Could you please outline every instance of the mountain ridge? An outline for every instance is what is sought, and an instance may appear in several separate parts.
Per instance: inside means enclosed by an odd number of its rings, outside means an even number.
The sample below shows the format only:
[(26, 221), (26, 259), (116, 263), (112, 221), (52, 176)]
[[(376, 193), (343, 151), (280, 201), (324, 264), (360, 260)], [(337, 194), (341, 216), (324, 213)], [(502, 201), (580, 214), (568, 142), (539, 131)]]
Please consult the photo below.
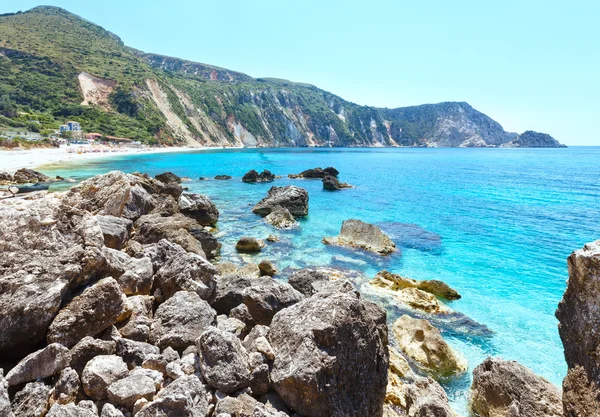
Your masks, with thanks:
[[(254, 78), (242, 72), (168, 56), (143, 52), (125, 45), (118, 36), (95, 24), (64, 9), (48, 6), (39, 6), (28, 11), (0, 16), (0, 98), (0, 125), (14, 126), (18, 124), (47, 131), (66, 118), (79, 121), (86, 130), (134, 138), (150, 144), (263, 147), (312, 146), (376, 147), (387, 146), (452, 147), (527, 147), (532, 136), (506, 132), (500, 124), (464, 102), (447, 102), (390, 109), (358, 105), (312, 85), (274, 78)], [(535, 144), (553, 147), (563, 146), (549, 136), (536, 136)], [(12, 111), (3, 110), (1, 102), (12, 103)], [(19, 109), (19, 117), (6, 117), (15, 113), (14, 108)]]

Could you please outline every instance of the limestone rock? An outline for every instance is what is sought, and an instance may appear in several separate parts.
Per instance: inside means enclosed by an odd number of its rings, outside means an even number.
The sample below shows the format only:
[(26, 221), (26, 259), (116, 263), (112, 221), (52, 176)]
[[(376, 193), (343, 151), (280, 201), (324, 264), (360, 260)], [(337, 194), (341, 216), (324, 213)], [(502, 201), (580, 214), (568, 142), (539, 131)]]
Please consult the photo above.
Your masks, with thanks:
[(77, 296), (58, 313), (48, 330), (47, 339), (49, 343), (60, 343), (70, 348), (86, 336), (95, 335), (115, 323), (124, 307), (120, 285), (112, 278), (105, 278), (83, 291), (81, 295)]
[(263, 170), (263, 172), (259, 174), (256, 170), (252, 169), (243, 176), (242, 181), (246, 183), (272, 182), (275, 178), (274, 174), (267, 170)]
[(327, 237), (323, 239), (323, 243), (327, 244), (344, 246), (361, 249), (381, 255), (387, 255), (397, 251), (396, 247), (389, 237), (382, 232), (377, 226), (354, 219), (350, 219), (343, 222), (340, 235), (336, 237)]
[(137, 366), (141, 366), (145, 359), (151, 355), (160, 353), (159, 348), (148, 343), (130, 340), (125, 338), (121, 338), (116, 341), (116, 354), (123, 358), (129, 367), (133, 368)]
[(218, 277), (216, 288), (210, 301), (211, 306), (220, 314), (229, 314), (232, 309), (242, 303), (244, 290), (251, 285), (253, 279), (245, 275), (238, 275), (237, 273)]
[(101, 355), (112, 355), (115, 353), (116, 345), (115, 341), (107, 341), (98, 339), (88, 336), (86, 336), (77, 343), (70, 351), (70, 367), (77, 371), (80, 375), (81, 374), (86, 364), (95, 357)]
[(202, 374), (209, 385), (225, 393), (231, 393), (249, 386), (250, 378), (250, 372), (247, 353), (243, 347), (240, 340), (233, 334), (214, 328), (210, 328), (203, 333), (197, 341), (197, 346), (201, 359), (201, 364)]
[(64, 368), (68, 366), (70, 359), (69, 350), (59, 343), (52, 343), (46, 347), (27, 356), (16, 365), (6, 376), (6, 380), (11, 386), (48, 377), (53, 375)]
[(173, 183), (180, 183), (182, 182), (182, 178), (175, 174), (171, 172), (165, 172), (155, 176), (155, 180), (156, 179), (166, 184)]
[(106, 398), (108, 393), (108, 387), (113, 383), (128, 376), (128, 370), (127, 366), (121, 357), (113, 355), (98, 355), (88, 362), (83, 371), (81, 381), (85, 394), (94, 400), (101, 400)]
[(287, 415), (276, 411), (271, 411), (264, 405), (246, 393), (243, 393), (235, 397), (226, 397), (218, 401), (216, 405), (214, 415), (217, 417), (229, 416), (244, 417), (284, 417)]
[(203, 251), (209, 260), (215, 257), (220, 253), (221, 245), (213, 234), (203, 229), (190, 229), (188, 232), (200, 243)]
[(8, 383), (5, 379), (3, 375), (3, 369), (0, 369), (0, 415), (8, 417), (16, 417), (12, 411), (8, 390)]
[(200, 243), (190, 234), (189, 230), (198, 228), (199, 225), (197, 221), (178, 213), (168, 217), (164, 217), (159, 214), (150, 214), (140, 217), (134, 224), (135, 235), (133, 239), (140, 243), (145, 244), (157, 243), (162, 239), (166, 239), (171, 242), (175, 243), (188, 251), (205, 257), (205, 254)]
[(297, 227), (298, 223), (294, 217), (287, 208), (279, 206), (275, 206), (268, 215), (265, 216), (265, 221), (270, 224), (276, 228), (281, 229), (292, 229)]
[(52, 181), (52, 179), (44, 174), (38, 171), (32, 169), (26, 168), (21, 168), (15, 172), (15, 173), (12, 177), (13, 181), (19, 184), (32, 183), (42, 183)]
[(536, 375), (532, 371), (515, 361), (506, 361), (499, 358), (489, 357), (473, 371), (473, 379), (469, 407), (472, 412), (482, 417), (506, 416), (517, 417), (563, 417), (561, 394), (558, 389), (546, 380)]
[(375, 323), (356, 293), (319, 293), (277, 313), (272, 321), (268, 339), (276, 354), (271, 373), (272, 385), (286, 404), (297, 412), (311, 417), (342, 416), (381, 416), (387, 381), (388, 354), (385, 342), (381, 338)]
[(154, 271), (152, 263), (149, 258), (145, 257), (139, 258), (133, 258), (121, 251), (104, 247), (103, 253), (107, 261), (107, 272), (118, 282), (122, 292), (127, 295), (149, 294), (152, 288)]
[(403, 387), (403, 391), (406, 414), (407, 417), (418, 417), (422, 416), (441, 417), (457, 417), (448, 402), (448, 398), (443, 388), (437, 382), (430, 378), (420, 378), (411, 384), (407, 384)]
[(305, 297), (290, 285), (276, 280), (270, 277), (262, 277), (252, 281), (252, 285), (243, 291), (243, 302), (247, 307), (252, 317), (257, 324), (269, 325), (273, 317), (278, 311), (295, 304)]
[(16, 416), (23, 417), (43, 417), (47, 412), (50, 407), (49, 403), (50, 387), (41, 382), (27, 383), (24, 388), (15, 395), (12, 404), (12, 408)]
[(91, 410), (83, 407), (78, 406), (72, 403), (66, 405), (54, 404), (46, 415), (46, 417), (98, 417), (97, 413), (95, 413)]
[(289, 174), (287, 177), (292, 178), (321, 179), (327, 176), (331, 176), (336, 177), (339, 175), (339, 171), (332, 167), (328, 167), (324, 169), (317, 167), (317, 168), (305, 170), (298, 174)]
[(308, 215), (308, 205), (309, 199), (308, 192), (300, 187), (292, 186), (287, 186), (283, 187), (273, 187), (269, 190), (268, 195), (255, 206), (252, 211), (256, 214), (260, 215), (264, 217), (271, 213), (275, 207), (280, 206), (289, 210), (290, 213), (295, 217), (302, 217)]
[(246, 253), (251, 253), (260, 252), (265, 245), (262, 240), (251, 237), (241, 237), (238, 241), (236, 245), (236, 251)]
[(127, 408), (132, 409), (136, 401), (142, 398), (150, 399), (151, 401), (156, 391), (155, 382), (150, 378), (141, 374), (132, 374), (132, 375), (114, 382), (109, 386), (107, 392), (109, 401), (113, 404)]
[(219, 212), (216, 206), (207, 196), (199, 194), (183, 193), (179, 198), (178, 202), (181, 213), (196, 220), (200, 224), (204, 226), (213, 226), (217, 223), (219, 216)]
[(201, 256), (191, 253), (177, 253), (169, 259), (165, 265), (161, 268), (155, 276), (155, 280), (158, 287), (162, 290), (163, 294), (166, 299), (170, 298), (173, 294), (179, 291), (187, 291), (194, 292), (199, 295), (202, 299), (206, 300), (210, 299), (216, 287), (216, 281), (215, 276), (217, 273), (217, 269)]
[(53, 402), (61, 404), (67, 404), (75, 401), (76, 397), (81, 385), (79, 376), (75, 370), (69, 367), (62, 370), (59, 375), (54, 385), (53, 396)]
[(119, 332), (123, 337), (137, 341), (147, 342), (149, 340), (153, 314), (152, 311), (153, 307), (154, 297), (143, 295), (127, 297), (126, 303), (131, 311), (131, 315), (127, 321), (119, 324), (118, 328)]
[(394, 322), (393, 329), (397, 341), (399, 346), (406, 355), (421, 366), (435, 378), (451, 376), (465, 372), (467, 368), (466, 360), (452, 349), (446, 342), (441, 335), (439, 331), (426, 320), (422, 319), (416, 319), (404, 315)]
[(100, 417), (124, 417), (123, 413), (113, 405), (109, 403), (105, 403), (103, 407), (101, 412)]
[(422, 281), (418, 284), (418, 289), (428, 292), (438, 297), (443, 298), (447, 300), (457, 300), (461, 298), (461, 295), (447, 284), (442, 281), (436, 280), (428, 280)]
[(446, 307), (442, 305), (434, 295), (416, 288), (406, 288), (399, 291), (395, 294), (395, 299), (405, 304), (414, 309), (423, 311), (429, 313), (441, 313), (447, 311)]
[(313, 286), (313, 283), (320, 281), (329, 281), (329, 276), (325, 273), (317, 270), (309, 269), (303, 269), (293, 273), (288, 279), (288, 283), (297, 290), (306, 296), (312, 296), (316, 291)]
[(188, 408), (189, 407), (194, 417), (204, 417), (209, 415), (209, 411), (211, 407), (212, 397), (210, 392), (197, 376), (193, 375), (186, 375), (174, 381), (168, 386), (158, 393), (158, 398), (171, 398), (181, 396), (188, 398), (189, 402)]
[(271, 276), (271, 277), (277, 274), (278, 272), (272, 262), (267, 260), (263, 260), (258, 265), (261, 275), (266, 276)]
[(336, 177), (328, 175), (329, 176), (325, 176), (322, 180), (323, 185), (323, 189), (330, 191), (335, 191), (348, 188), (352, 188), (352, 186), (346, 183), (343, 183), (339, 181)]
[(159, 347), (163, 349), (169, 346), (175, 349), (184, 349), (189, 346), (194, 344), (197, 338), (210, 326), (216, 324), (216, 312), (206, 301), (201, 299), (197, 294), (192, 292), (181, 291), (176, 293), (164, 303), (159, 306), (155, 314), (155, 318), (151, 330), (151, 342)]
[(177, 255), (184, 254), (186, 251), (181, 246), (166, 239), (160, 239), (157, 243), (142, 245), (135, 241), (130, 241), (129, 247), (132, 247), (131, 243), (134, 242), (140, 246), (136, 249), (139, 253), (130, 256), (140, 257), (143, 256), (147, 257), (151, 260), (155, 273), (159, 270), (173, 257)]
[(585, 245), (582, 249), (573, 252), (568, 259), (569, 278), (567, 288), (556, 312), (556, 316), (559, 321), (559, 333), (564, 347), (565, 357), (569, 370), (567, 376), (563, 382), (563, 389), (564, 409), (566, 417), (595, 416), (600, 408), (600, 360), (597, 354), (600, 341), (600, 240)]
[(246, 327), (245, 323), (237, 319), (232, 317), (227, 317), (226, 315), (222, 315), (217, 317), (217, 328), (224, 331), (227, 331), (239, 337), (243, 335)]
[(110, 248), (119, 250), (123, 248), (128, 240), (131, 234), (133, 223), (131, 220), (108, 215), (106, 216), (98, 215), (96, 218), (102, 231), (105, 245)]

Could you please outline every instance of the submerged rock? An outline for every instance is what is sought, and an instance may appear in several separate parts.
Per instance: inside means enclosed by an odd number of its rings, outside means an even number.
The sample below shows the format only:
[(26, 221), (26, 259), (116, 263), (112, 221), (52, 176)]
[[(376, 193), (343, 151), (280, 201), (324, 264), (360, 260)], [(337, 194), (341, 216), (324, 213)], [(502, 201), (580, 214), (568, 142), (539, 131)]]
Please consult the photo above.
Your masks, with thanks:
[(273, 187), (269, 190), (268, 195), (255, 206), (252, 211), (256, 214), (263, 216), (267, 216), (269, 214), (278, 206), (288, 209), (291, 214), (295, 217), (302, 217), (308, 215), (308, 205), (309, 199), (308, 192), (300, 187), (292, 186), (286, 186), (284, 187)]
[(323, 238), (323, 243), (333, 245), (337, 245), (358, 248), (382, 255), (387, 255), (397, 251), (395, 244), (376, 226), (355, 219), (351, 219), (343, 222), (340, 235), (336, 237), (329, 237)]
[(393, 329), (398, 345), (407, 356), (418, 364), (434, 377), (439, 378), (451, 376), (463, 373), (467, 370), (467, 361), (452, 349), (443, 338), (440, 332), (426, 320), (422, 319), (415, 319), (405, 315), (394, 322)]
[(259, 174), (256, 170), (251, 170), (244, 175), (242, 179), (243, 182), (248, 183), (267, 182), (271, 182), (275, 179), (275, 175), (271, 173), (271, 172), (267, 170), (263, 170), (263, 172)]
[(394, 296), (400, 301), (405, 303), (414, 308), (420, 309), (424, 311), (438, 313), (442, 311), (446, 312), (448, 310), (439, 303), (436, 297), (443, 298), (449, 300), (456, 300), (461, 298), (460, 294), (445, 283), (438, 280), (433, 280), (419, 281), (404, 277), (384, 270), (379, 272), (370, 282), (371, 286), (380, 288), (394, 292)]
[[(476, 415), (483, 417), (507, 416), (514, 417), (563, 417), (563, 411), (560, 391), (548, 381), (536, 375), (532, 371), (515, 361), (506, 361), (499, 358), (490, 357), (473, 370), (473, 379), (469, 405), (470, 411)], [(586, 414), (590, 417), (594, 414)]]
[(241, 237), (236, 244), (236, 251), (246, 253), (251, 253), (260, 252), (265, 245), (262, 240), (251, 237)]
[(265, 221), (275, 227), (279, 229), (291, 229), (297, 227), (298, 223), (294, 217), (287, 208), (284, 208), (280, 206), (275, 206), (269, 214), (265, 217)]
[[(272, 385), (287, 406), (304, 415), (316, 417), (339, 416), (357, 417), (381, 415), (387, 382), (388, 354), (385, 341), (381, 337), (373, 317), (356, 294), (331, 292), (317, 294), (279, 312), (273, 318), (268, 339), (276, 355), (271, 374)], [(382, 314), (385, 318), (385, 311), (380, 308)]]
[(572, 253), (568, 259), (569, 278), (567, 288), (556, 312), (556, 316), (559, 321), (559, 332), (564, 348), (565, 358), (569, 369), (566, 377), (563, 382), (563, 394), (565, 417), (596, 416), (600, 407), (600, 359), (597, 354), (600, 343), (600, 240), (585, 245), (582, 249)]

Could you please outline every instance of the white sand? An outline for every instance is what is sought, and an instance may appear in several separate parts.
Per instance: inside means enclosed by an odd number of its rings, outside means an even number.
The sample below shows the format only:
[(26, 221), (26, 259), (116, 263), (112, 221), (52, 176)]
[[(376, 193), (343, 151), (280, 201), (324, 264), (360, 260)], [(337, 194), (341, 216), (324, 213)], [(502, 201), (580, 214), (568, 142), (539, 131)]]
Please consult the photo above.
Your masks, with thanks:
[(12, 173), (21, 168), (37, 168), (43, 165), (50, 164), (64, 163), (97, 159), (108, 158), (125, 155), (136, 154), (164, 153), (197, 151), (202, 150), (221, 149), (219, 148), (193, 148), (189, 147), (163, 148), (125, 149), (118, 151), (102, 153), (68, 153), (66, 145), (59, 148), (40, 149), (24, 150), (0, 150), (0, 172), (7, 172)]

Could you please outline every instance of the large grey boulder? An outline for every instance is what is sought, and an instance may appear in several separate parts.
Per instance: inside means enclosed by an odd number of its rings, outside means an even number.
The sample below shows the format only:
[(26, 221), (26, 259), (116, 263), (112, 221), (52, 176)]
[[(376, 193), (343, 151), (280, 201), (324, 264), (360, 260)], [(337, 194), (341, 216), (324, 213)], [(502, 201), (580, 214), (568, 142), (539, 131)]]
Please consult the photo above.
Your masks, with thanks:
[(207, 300), (211, 298), (216, 286), (216, 281), (215, 277), (217, 273), (217, 269), (204, 258), (198, 255), (191, 253), (177, 253), (169, 259), (165, 265), (161, 268), (155, 276), (156, 286), (161, 289), (166, 300), (178, 291), (187, 291), (194, 292), (199, 295), (202, 299)]
[(163, 216), (159, 214), (148, 214), (140, 217), (134, 224), (134, 235), (133, 239), (139, 243), (146, 244), (158, 243), (162, 239), (166, 239), (181, 246), (185, 250), (205, 257), (201, 243), (190, 234), (189, 230), (196, 229), (200, 227), (199, 223), (194, 219), (187, 217), (181, 213), (177, 213), (169, 216)]
[(235, 273), (217, 277), (216, 288), (211, 298), (210, 303), (213, 308), (220, 314), (226, 314), (228, 315), (231, 310), (242, 303), (244, 290), (252, 284), (253, 279), (248, 275)]
[(48, 377), (53, 375), (64, 368), (68, 366), (70, 359), (69, 349), (58, 343), (52, 343), (46, 347), (27, 356), (22, 360), (6, 375), (6, 379), (9, 385), (15, 385)]
[(323, 243), (331, 245), (336, 245), (362, 249), (371, 252), (381, 255), (387, 255), (397, 251), (396, 246), (387, 235), (384, 234), (377, 226), (354, 219), (350, 219), (343, 222), (339, 236), (335, 237), (329, 237), (323, 238)]
[(278, 206), (285, 208), (295, 217), (302, 217), (308, 215), (308, 207), (309, 199), (308, 192), (304, 189), (294, 186), (287, 186), (283, 187), (273, 187), (268, 191), (268, 195), (255, 206), (252, 211), (256, 214), (263, 216), (263, 217), (269, 214)]
[(92, 336), (104, 330), (116, 322), (124, 307), (120, 285), (112, 278), (105, 278), (85, 290), (68, 304), (62, 308), (49, 327), (47, 337), (48, 343), (60, 343), (70, 348), (86, 336)]
[(179, 198), (178, 203), (181, 213), (196, 220), (200, 224), (204, 226), (213, 226), (217, 223), (219, 216), (219, 211), (213, 202), (205, 195), (188, 193), (183, 193)]
[(151, 401), (156, 391), (156, 386), (154, 380), (142, 374), (132, 374), (132, 375), (114, 382), (107, 388), (108, 399), (112, 404), (130, 409), (134, 406), (135, 402), (143, 398)]
[(202, 228), (195, 229), (191, 229), (188, 231), (200, 244), (207, 258), (211, 259), (215, 257), (220, 253), (221, 245), (213, 234), (206, 230)]
[(26, 384), (22, 390), (15, 394), (12, 404), (12, 408), (16, 416), (23, 417), (44, 417), (50, 407), (49, 399), (51, 388), (40, 381)]
[(294, 288), (298, 291), (306, 296), (310, 296), (317, 292), (313, 285), (316, 282), (325, 282), (329, 281), (329, 275), (321, 271), (313, 269), (307, 268), (292, 273), (288, 279), (288, 283)]
[(165, 417), (169, 416), (186, 417), (198, 417), (198, 415), (194, 413), (194, 405), (190, 399), (184, 395), (171, 395), (173, 396), (160, 397), (145, 405), (135, 416), (138, 417)]
[(278, 281), (270, 277), (262, 277), (251, 281), (251, 286), (244, 290), (242, 296), (242, 301), (247, 307), (255, 323), (265, 325), (269, 325), (274, 315), (279, 311), (295, 304), (304, 298), (302, 294), (294, 289), (290, 284)]
[(271, 372), (272, 385), (284, 402), (297, 412), (310, 417), (343, 416), (382, 416), (387, 381), (388, 355), (386, 343), (381, 337), (371, 313), (366, 309), (358, 295), (354, 293), (325, 292), (319, 293), (277, 313), (270, 326), (269, 341), (276, 353)]
[(133, 258), (121, 251), (108, 248), (103, 248), (103, 253), (107, 261), (107, 272), (118, 282), (122, 292), (127, 295), (149, 294), (152, 289), (154, 272), (151, 260), (147, 257)]
[(194, 344), (197, 338), (209, 327), (216, 324), (216, 311), (204, 300), (200, 298), (197, 294), (192, 292), (181, 291), (176, 293), (164, 303), (159, 306), (155, 314), (153, 323), (151, 329), (150, 341), (162, 349), (169, 347), (178, 350), (182, 350)]
[(600, 240), (585, 245), (582, 249), (573, 252), (568, 259), (569, 278), (567, 288), (556, 312), (556, 316), (559, 321), (559, 332), (564, 348), (565, 358), (569, 369), (566, 377), (563, 382), (563, 394), (564, 412), (566, 417), (597, 416), (600, 409), (600, 358), (597, 353), (600, 345)]
[(543, 378), (536, 375), (529, 369), (515, 361), (506, 361), (499, 358), (490, 357), (473, 370), (473, 378), (469, 406), (472, 413), (482, 417), (508, 416), (513, 417), (563, 417), (563, 411), (560, 391), (553, 385)]
[(98, 417), (98, 415), (93, 411), (87, 408), (83, 407), (71, 403), (66, 405), (54, 404), (50, 409), (46, 415), (46, 417)]
[(403, 405), (407, 417), (418, 417), (422, 416), (433, 417), (455, 417), (457, 416), (449, 405), (448, 398), (443, 388), (434, 380), (430, 378), (420, 378), (412, 383), (402, 385)]
[(78, 373), (72, 368), (69, 367), (62, 370), (56, 380), (52, 394), (53, 402), (64, 404), (74, 402), (76, 398), (81, 385), (80, 379)]
[(292, 229), (297, 227), (298, 223), (294, 217), (287, 208), (279, 206), (275, 206), (267, 216), (265, 216), (265, 221), (273, 226), (278, 229)]
[(107, 215), (108, 216), (98, 215), (96, 218), (102, 231), (105, 245), (110, 248), (118, 250), (123, 248), (130, 237), (133, 225), (132, 221), (128, 219)]
[(146, 295), (135, 296), (127, 297), (125, 304), (126, 304), (126, 308), (131, 314), (129, 318), (117, 325), (118, 331), (123, 337), (137, 341), (148, 342), (150, 335), (150, 330), (152, 323), (154, 297)]
[(116, 354), (122, 358), (130, 368), (141, 366), (145, 360), (153, 355), (160, 353), (160, 349), (157, 347), (149, 343), (131, 340), (125, 338), (121, 338), (116, 341)]
[(188, 406), (194, 417), (203, 417), (208, 416), (211, 408), (212, 394), (196, 375), (186, 375), (174, 381), (158, 393), (157, 398), (173, 398), (179, 396), (185, 396), (189, 401)]
[(129, 372), (127, 366), (121, 357), (113, 355), (101, 355), (95, 357), (87, 363), (83, 371), (81, 381), (85, 394), (94, 400), (101, 400), (106, 398), (108, 394), (108, 387), (113, 383), (128, 376)]
[(116, 343), (111, 340), (106, 340), (96, 339), (87, 335), (77, 343), (70, 351), (70, 367), (77, 371), (80, 375), (81, 373), (88, 362), (95, 357), (101, 355), (114, 355), (116, 348)]
[(102, 273), (107, 264), (100, 250), (103, 245), (102, 233), (96, 219), (88, 213), (64, 205), (61, 198), (53, 196), (34, 200), (12, 199), (2, 201), (0, 212), (0, 305), (0, 357), (7, 359), (19, 359), (29, 352), (36, 350), (45, 339), (48, 328), (69, 293)]
[(249, 386), (251, 373), (248, 355), (239, 338), (231, 333), (217, 329), (213, 327), (204, 332), (197, 341), (197, 346), (201, 359), (201, 368), (202, 374), (209, 385), (214, 388), (226, 393), (232, 393), (241, 389)]

